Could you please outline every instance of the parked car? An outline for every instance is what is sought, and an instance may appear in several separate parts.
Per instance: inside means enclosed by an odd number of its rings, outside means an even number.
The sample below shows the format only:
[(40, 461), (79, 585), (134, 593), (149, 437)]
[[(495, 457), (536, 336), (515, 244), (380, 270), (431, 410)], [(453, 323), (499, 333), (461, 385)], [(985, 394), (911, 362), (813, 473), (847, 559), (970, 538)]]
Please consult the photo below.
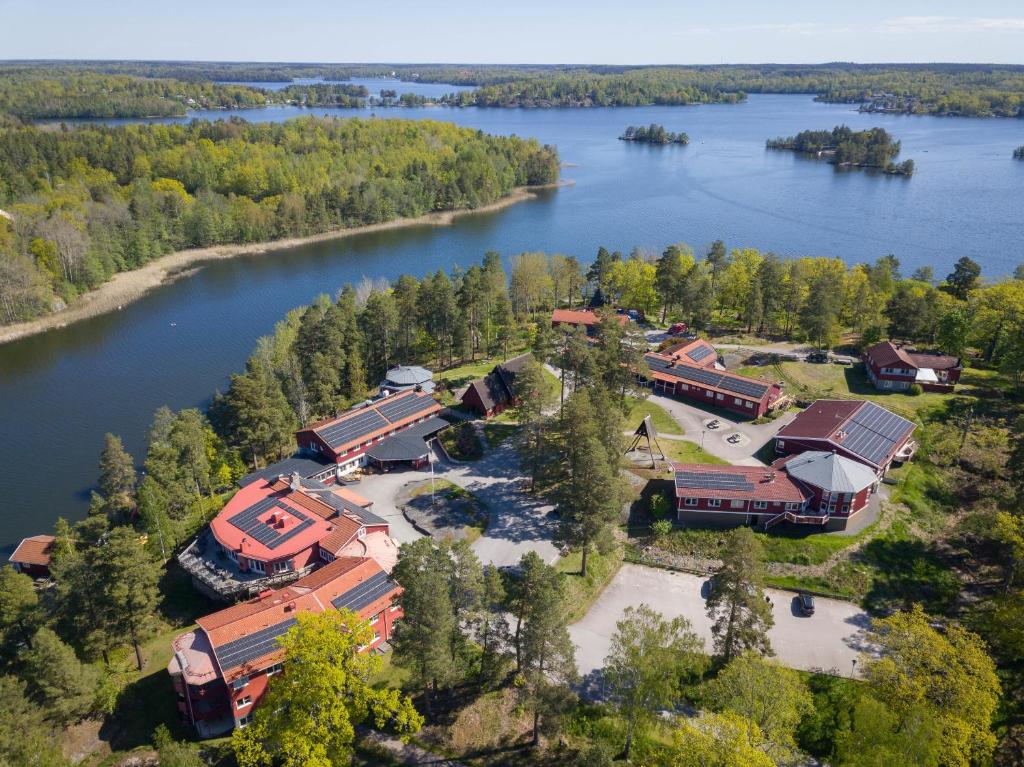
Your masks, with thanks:
[(805, 616), (812, 616), (815, 611), (814, 599), (812, 595), (805, 593), (800, 593), (798, 596), (798, 603), (801, 614)]
[(834, 364), (846, 366), (851, 366), (855, 364), (855, 359), (849, 356), (845, 356), (837, 355), (832, 360)]
[(687, 323), (682, 322), (673, 324), (668, 330), (667, 334), (671, 336), (683, 334), (687, 333), (689, 329)]
[(807, 362), (814, 363), (825, 363), (829, 362), (829, 352), (824, 350), (817, 350), (808, 354), (806, 358)]

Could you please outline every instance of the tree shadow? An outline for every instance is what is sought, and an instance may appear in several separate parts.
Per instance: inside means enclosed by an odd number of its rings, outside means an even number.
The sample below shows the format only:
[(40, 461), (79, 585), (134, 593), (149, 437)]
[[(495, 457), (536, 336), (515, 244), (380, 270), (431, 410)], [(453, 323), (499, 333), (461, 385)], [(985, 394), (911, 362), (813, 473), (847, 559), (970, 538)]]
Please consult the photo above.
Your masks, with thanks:
[(909, 609), (916, 603), (922, 604), (927, 612), (934, 614), (944, 614), (953, 606), (959, 592), (960, 584), (955, 573), (949, 569), (934, 546), (921, 540), (877, 538), (868, 543), (859, 553), (857, 558), (873, 567), (876, 574), (863, 603), (871, 614), (885, 614), (897, 609)]

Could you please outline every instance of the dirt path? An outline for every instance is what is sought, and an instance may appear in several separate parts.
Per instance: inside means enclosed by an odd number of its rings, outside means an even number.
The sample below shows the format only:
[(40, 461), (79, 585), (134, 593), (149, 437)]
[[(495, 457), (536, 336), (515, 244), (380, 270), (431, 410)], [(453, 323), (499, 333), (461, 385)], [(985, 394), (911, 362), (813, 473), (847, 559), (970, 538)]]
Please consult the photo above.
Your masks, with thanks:
[(570, 185), (571, 181), (545, 186), (516, 188), (511, 194), (491, 204), (476, 209), (430, 213), (422, 216), (345, 229), (304, 237), (241, 245), (223, 245), (179, 251), (157, 259), (136, 270), (120, 273), (97, 289), (86, 294), (67, 309), (28, 321), (0, 327), (0, 344), (59, 328), (86, 319), (119, 310), (159, 286), (192, 275), (206, 263), (225, 259), (262, 254), (306, 244), (414, 226), (449, 226), (460, 216), (493, 212), (536, 197), (535, 190)]

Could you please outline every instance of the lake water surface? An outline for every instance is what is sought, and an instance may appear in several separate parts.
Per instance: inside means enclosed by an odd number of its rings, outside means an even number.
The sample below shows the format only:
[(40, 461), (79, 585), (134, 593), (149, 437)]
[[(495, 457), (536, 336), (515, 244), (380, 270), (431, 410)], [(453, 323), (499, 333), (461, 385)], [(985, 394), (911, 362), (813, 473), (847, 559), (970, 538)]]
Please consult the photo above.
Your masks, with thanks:
[[(994, 120), (858, 114), (851, 106), (814, 103), (809, 96), (752, 96), (746, 104), (602, 109), (376, 109), (377, 117), (447, 120), (489, 132), (533, 137), (558, 146), (571, 185), (495, 213), (462, 217), (450, 228), (418, 227), (359, 236), (211, 264), (189, 278), (161, 288), (119, 312), (0, 347), (0, 455), (6, 480), (0, 499), (0, 547), (8, 548), (25, 535), (48, 531), (57, 517), (77, 518), (85, 512), (105, 431), (119, 433), (137, 460), (143, 457), (145, 431), (157, 406), (202, 407), (233, 371), (241, 369), (257, 337), (266, 334), (289, 309), (365, 276), (391, 278), (473, 263), (489, 248), (509, 255), (526, 250), (559, 251), (589, 261), (600, 244), (627, 251), (635, 245), (659, 251), (668, 243), (685, 241), (698, 250), (719, 237), (730, 247), (752, 246), (786, 255), (828, 255), (854, 263), (894, 253), (906, 272), (930, 264), (941, 278), (963, 254), (976, 259), (989, 277), (1007, 273), (1024, 260), (1024, 163), (1011, 160), (1012, 149), (1024, 143), (1024, 120)], [(918, 171), (909, 179), (858, 171), (837, 171), (827, 164), (764, 148), (764, 139), (843, 123), (859, 128), (881, 125), (903, 141), (901, 159), (914, 158)], [(690, 134), (690, 146), (651, 147), (615, 140), (626, 126), (653, 123)], [(272, 108), (237, 112), (253, 121), (280, 120), (308, 113), (369, 116), (370, 110)], [(221, 119), (231, 112), (211, 111), (192, 116)], [(367, 87), (391, 87), (375, 79)]]

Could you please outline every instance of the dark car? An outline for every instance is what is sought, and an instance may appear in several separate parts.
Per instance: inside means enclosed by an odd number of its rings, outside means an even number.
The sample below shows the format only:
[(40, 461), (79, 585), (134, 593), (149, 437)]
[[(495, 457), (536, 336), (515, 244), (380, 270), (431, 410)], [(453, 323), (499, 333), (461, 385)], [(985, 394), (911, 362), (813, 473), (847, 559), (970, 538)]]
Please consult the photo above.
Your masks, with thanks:
[(820, 350), (809, 353), (806, 358), (808, 362), (821, 364), (829, 362), (829, 352)]
[(800, 593), (797, 598), (800, 611), (804, 616), (810, 616), (814, 614), (815, 608), (814, 599), (812, 595), (804, 593)]

